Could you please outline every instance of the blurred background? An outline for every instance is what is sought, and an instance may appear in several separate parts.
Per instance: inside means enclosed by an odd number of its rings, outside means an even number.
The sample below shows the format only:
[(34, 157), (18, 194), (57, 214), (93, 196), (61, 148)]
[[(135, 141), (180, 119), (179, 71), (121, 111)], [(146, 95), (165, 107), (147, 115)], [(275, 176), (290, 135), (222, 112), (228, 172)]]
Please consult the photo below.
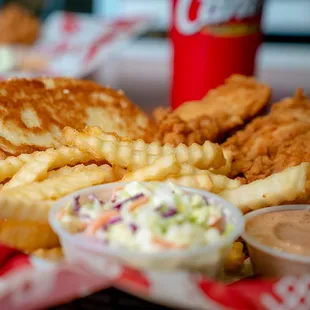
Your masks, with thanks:
[[(171, 72), (170, 60), (171, 56), (171, 45), (168, 39), (168, 30), (170, 22), (170, 0), (39, 0), (15, 1), (23, 5), (43, 20), (54, 10), (64, 10), (94, 14), (108, 19), (123, 16), (149, 15), (154, 17), (155, 21), (149, 31), (141, 36), (124, 49), (103, 63), (98, 70), (87, 77), (102, 83), (108, 84), (118, 88), (122, 88), (134, 102), (149, 111), (158, 105), (169, 105), (169, 91)], [(259, 51), (257, 59), (257, 76), (272, 86), (274, 90), (274, 100), (291, 95), (296, 87), (303, 87), (310, 95), (310, 0), (266, 0), (264, 9), (263, 22), (264, 42)], [(0, 1), (1, 6), (13, 1)]]

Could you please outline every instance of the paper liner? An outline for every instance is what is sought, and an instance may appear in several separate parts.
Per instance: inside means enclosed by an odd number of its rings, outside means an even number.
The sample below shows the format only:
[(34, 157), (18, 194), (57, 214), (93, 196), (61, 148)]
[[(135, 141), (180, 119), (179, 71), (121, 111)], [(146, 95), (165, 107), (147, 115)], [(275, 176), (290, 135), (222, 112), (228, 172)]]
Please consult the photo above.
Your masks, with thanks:
[(18, 50), (27, 53), (32, 52), (44, 57), (48, 62), (48, 66), (43, 70), (34, 72), (26, 71), (9, 71), (4, 73), (0, 73), (0, 79), (6, 79), (12, 77), (32, 77), (45, 75), (46, 76), (68, 76), (76, 78), (82, 77), (87, 75), (99, 67), (104, 65), (104, 61), (113, 54), (114, 55), (128, 44), (134, 38), (147, 29), (151, 22), (150, 18), (140, 17), (109, 20), (89, 14), (77, 14), (61, 12), (55, 12), (50, 15), (43, 24), (41, 36), (34, 46), (27, 48), (18, 47)]
[(26, 255), (16, 250), (0, 245), (0, 309), (24, 309), (41, 308), (67, 302), (73, 299), (85, 296), (100, 289), (113, 285), (132, 294), (151, 301), (184, 309), (251, 309), (280, 310), (299, 309), (303, 310), (310, 309), (310, 274), (299, 277), (288, 276), (279, 280), (269, 281), (247, 279), (228, 285), (216, 282), (199, 275), (183, 272), (140, 271), (108, 261), (106, 265), (95, 268), (67, 262), (59, 264), (47, 262)]

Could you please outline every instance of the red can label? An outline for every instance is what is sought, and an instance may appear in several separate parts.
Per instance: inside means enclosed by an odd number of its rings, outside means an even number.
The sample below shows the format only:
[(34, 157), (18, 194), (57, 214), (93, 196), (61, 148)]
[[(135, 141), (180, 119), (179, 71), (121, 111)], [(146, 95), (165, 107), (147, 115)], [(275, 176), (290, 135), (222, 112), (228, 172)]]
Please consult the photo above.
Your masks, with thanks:
[(200, 100), (209, 90), (222, 84), (227, 77), (234, 73), (252, 75), (254, 70), (255, 56), (257, 49), (261, 41), (260, 22), (261, 16), (262, 0), (173, 0), (173, 9), (171, 35), (174, 50), (173, 65), (172, 96), (172, 107), (174, 108), (186, 101), (193, 100)]

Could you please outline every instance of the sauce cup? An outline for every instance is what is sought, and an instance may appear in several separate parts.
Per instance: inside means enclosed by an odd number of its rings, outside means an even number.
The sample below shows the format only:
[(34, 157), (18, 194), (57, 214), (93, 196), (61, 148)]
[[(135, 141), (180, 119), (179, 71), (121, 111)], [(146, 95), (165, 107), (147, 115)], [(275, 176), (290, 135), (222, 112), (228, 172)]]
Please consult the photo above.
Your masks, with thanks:
[(205, 191), (182, 187), (185, 191), (203, 196), (211, 200), (213, 204), (222, 206), (226, 222), (233, 225), (233, 230), (219, 241), (210, 245), (195, 249), (185, 250), (181, 249), (152, 253), (139, 252), (120, 247), (109, 246), (94, 237), (90, 238), (82, 233), (76, 234), (72, 234), (63, 228), (57, 217), (62, 208), (76, 196), (80, 195), (82, 204), (86, 199), (89, 194), (94, 194), (103, 200), (108, 200), (116, 187), (124, 187), (128, 182), (116, 182), (97, 186), (81, 190), (71, 194), (57, 201), (52, 208), (49, 215), (49, 220), (53, 229), (59, 236), (64, 252), (66, 259), (72, 261), (82, 261), (87, 263), (91, 266), (99, 266), (107, 260), (142, 269), (165, 270), (188, 270), (201, 272), (208, 276), (213, 277), (217, 276), (222, 266), (226, 255), (230, 249), (232, 244), (242, 233), (244, 226), (244, 220), (243, 216), (239, 210), (231, 204), (220, 197), (214, 194)]
[[(310, 272), (310, 256), (290, 253), (265, 245), (260, 242), (254, 237), (249, 234), (246, 227), (241, 237), (245, 240), (250, 255), (253, 267), (255, 273), (262, 277), (275, 278), (287, 275), (302, 275)], [(257, 216), (272, 212), (286, 211), (291, 210), (306, 210), (310, 208), (310, 205), (285, 205), (283, 206), (276, 206), (253, 211), (245, 215), (245, 219), (246, 225)], [(309, 248), (310, 246), (310, 234), (309, 236)]]

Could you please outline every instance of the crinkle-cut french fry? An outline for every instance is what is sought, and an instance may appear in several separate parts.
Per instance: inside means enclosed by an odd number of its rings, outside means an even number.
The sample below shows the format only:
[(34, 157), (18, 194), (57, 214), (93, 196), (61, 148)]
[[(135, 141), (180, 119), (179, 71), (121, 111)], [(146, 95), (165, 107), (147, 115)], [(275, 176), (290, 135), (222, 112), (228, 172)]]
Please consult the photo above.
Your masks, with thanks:
[[(115, 133), (108, 133), (103, 131), (100, 127), (95, 126), (89, 127), (91, 126), (87, 126), (84, 130), (83, 132), (91, 136), (100, 138), (104, 140), (105, 141), (116, 142), (124, 146), (128, 146), (132, 145), (132, 148), (137, 151), (145, 151), (149, 153), (150, 154), (162, 154), (163, 150), (162, 151), (163, 147), (159, 142), (155, 141), (149, 144), (140, 139), (134, 141), (127, 138), (121, 137), (119, 136)], [(165, 147), (165, 153), (173, 153), (173, 146), (167, 144)]]
[(14, 175), (10, 181), (3, 186), (2, 190), (4, 190), (15, 187), (24, 185), (35, 182), (35, 181), (39, 181), (46, 177), (48, 169), (52, 165), (55, 160), (57, 155), (53, 154), (49, 154), (45, 152), (46, 153), (41, 153), (36, 156), (33, 161), (27, 163)]
[(35, 250), (39, 248), (53, 248), (59, 246), (59, 241), (57, 235), (55, 234), (47, 223), (38, 223), (30, 221), (1, 220), (0, 221), (0, 242), (7, 245), (27, 252)]
[[(135, 141), (129, 141), (118, 140), (118, 137), (114, 135), (109, 135), (109, 139), (104, 138), (106, 136), (100, 137), (77, 131), (67, 126), (63, 131), (64, 138), (67, 144), (71, 146), (75, 146), (84, 151), (90, 151), (97, 160), (104, 159), (108, 161), (112, 164), (117, 165), (134, 170), (153, 164), (155, 160), (165, 155), (169, 155), (173, 154), (176, 156), (178, 163), (187, 163), (196, 167), (204, 169), (211, 167), (219, 167), (226, 163), (225, 162), (223, 152), (220, 146), (207, 141), (201, 146), (197, 144), (193, 144), (188, 147), (186, 145), (182, 144), (174, 148), (172, 145), (165, 145), (160, 148), (160, 153), (155, 154), (147, 149), (148, 145), (143, 142), (138, 141), (140, 149), (145, 144), (145, 150), (135, 150)], [(111, 141), (112, 138), (115, 137), (115, 141)]]
[(307, 179), (310, 169), (310, 163), (303, 163), (297, 166), (290, 167), (281, 172), (273, 174), (267, 178), (255, 181), (246, 185), (242, 185), (236, 189), (226, 190), (218, 194), (233, 204), (240, 208), (243, 213), (253, 210), (273, 205), (277, 205), (285, 201), (292, 201), (305, 194), (306, 190)]
[(55, 261), (59, 261), (63, 259), (64, 258), (62, 248), (60, 247), (56, 247), (51, 249), (46, 249), (42, 248), (38, 249), (31, 253), (31, 255), (33, 255), (45, 260)]
[[(127, 171), (127, 170), (119, 166), (112, 166), (112, 170), (111, 174), (107, 176), (107, 178), (105, 180), (106, 183), (115, 182), (120, 180), (126, 175)], [(108, 165), (104, 165), (105, 166), (109, 166)], [(102, 166), (100, 167), (103, 167), (103, 165)]]
[[(99, 167), (104, 171), (106, 176), (104, 182), (105, 183), (115, 182), (121, 180), (126, 173), (126, 170), (120, 167), (116, 166), (112, 167), (106, 164), (102, 165), (97, 167)], [(71, 167), (72, 166), (65, 166), (59, 169), (50, 171), (48, 172), (47, 177), (48, 179), (52, 179), (60, 177), (74, 173), (83, 171), (87, 172), (89, 168), (86, 168), (90, 166), (86, 166), (82, 164)]]
[(162, 180), (166, 178), (167, 176), (171, 175), (178, 174), (181, 168), (176, 159), (175, 155), (169, 155), (160, 158), (156, 160), (152, 165), (149, 165), (135, 171), (127, 173), (123, 178), (123, 181), (145, 181)]
[(195, 175), (208, 174), (210, 177), (214, 185), (213, 191), (214, 193), (218, 193), (224, 190), (229, 189), (233, 189), (238, 187), (241, 186), (241, 182), (238, 180), (231, 179), (227, 177), (224, 175), (215, 174), (207, 170), (205, 170), (199, 169), (189, 165), (183, 164), (182, 163), (180, 173), (179, 171), (178, 176), (191, 175)]
[[(104, 131), (99, 127), (95, 126), (91, 127), (87, 126), (83, 132), (88, 135), (99, 138), (105, 141), (113, 142), (123, 146), (127, 146), (132, 145), (133, 150), (146, 152), (149, 154), (159, 155), (163, 156), (176, 153), (180, 149), (184, 149), (184, 145), (180, 145), (179, 149), (169, 144), (162, 145), (156, 141), (149, 144), (140, 139), (134, 141), (127, 138), (120, 137), (115, 133), (108, 133)], [(230, 160), (230, 163), (226, 163), (226, 157), (224, 157), (224, 151), (222, 151), (222, 154), (217, 157), (218, 162), (215, 162), (210, 166), (215, 167), (219, 167), (219, 171), (223, 171), (224, 166), (227, 171), (227, 167), (231, 167), (231, 163), (232, 159), (231, 153), (229, 151), (225, 150), (226, 153), (228, 153), (228, 160)], [(205, 170), (204, 164), (199, 167)], [(180, 155), (184, 152), (181, 150)], [(206, 144), (210, 144), (207, 140)], [(219, 145), (213, 144), (217, 146)]]
[(212, 191), (213, 187), (213, 183), (209, 175), (207, 174), (203, 174), (199, 175), (187, 175), (176, 178), (171, 178), (164, 180), (178, 185), (194, 188), (203, 189), (207, 190)]
[(51, 179), (47, 179), (41, 182), (32, 183), (24, 186), (15, 187), (1, 192), (2, 197), (14, 197), (22, 199), (41, 200), (53, 200), (57, 199), (77, 190), (94, 185), (99, 184), (103, 182), (106, 176), (106, 172), (101, 168), (94, 164), (85, 167), (86, 169), (82, 171), (73, 172), (70, 174), (58, 177)]
[(87, 169), (85, 165), (81, 164), (74, 166), (65, 166), (60, 168), (56, 170), (52, 170), (47, 173), (47, 179), (53, 179), (65, 176), (74, 173), (82, 171), (85, 169)]
[(85, 163), (92, 160), (92, 155), (87, 152), (83, 152), (76, 148), (66, 147), (64, 146), (57, 149), (49, 149), (45, 151), (35, 152), (31, 154), (22, 154), (16, 157), (10, 156), (3, 160), (0, 160), (0, 182), (12, 177), (22, 168), (25, 164), (34, 160), (37, 155), (44, 153), (54, 155), (56, 155), (56, 159), (50, 167), (51, 170), (67, 165), (74, 165), (78, 163)]
[(43, 223), (48, 223), (48, 214), (51, 206), (48, 202), (42, 201), (35, 201), (29, 200), (22, 198), (18, 198), (14, 196), (10, 197), (4, 197), (0, 194), (0, 218), (5, 219), (9, 219), (21, 221), (31, 221)]
[(231, 171), (233, 156), (230, 150), (224, 149), (223, 152), (225, 160), (225, 164), (222, 166), (218, 168), (214, 168), (212, 167), (209, 169), (212, 173), (222, 175), (228, 176)]
[(234, 242), (232, 247), (225, 260), (224, 267), (225, 271), (230, 272), (238, 272), (243, 267), (245, 258), (246, 258), (245, 254), (243, 250), (243, 244), (240, 242)]
[(3, 160), (0, 160), (0, 182), (1, 182), (13, 176), (22, 168), (24, 164), (34, 159), (35, 154), (39, 153), (37, 152), (36, 152), (32, 154), (22, 154), (16, 157), (12, 156), (10, 156)]

